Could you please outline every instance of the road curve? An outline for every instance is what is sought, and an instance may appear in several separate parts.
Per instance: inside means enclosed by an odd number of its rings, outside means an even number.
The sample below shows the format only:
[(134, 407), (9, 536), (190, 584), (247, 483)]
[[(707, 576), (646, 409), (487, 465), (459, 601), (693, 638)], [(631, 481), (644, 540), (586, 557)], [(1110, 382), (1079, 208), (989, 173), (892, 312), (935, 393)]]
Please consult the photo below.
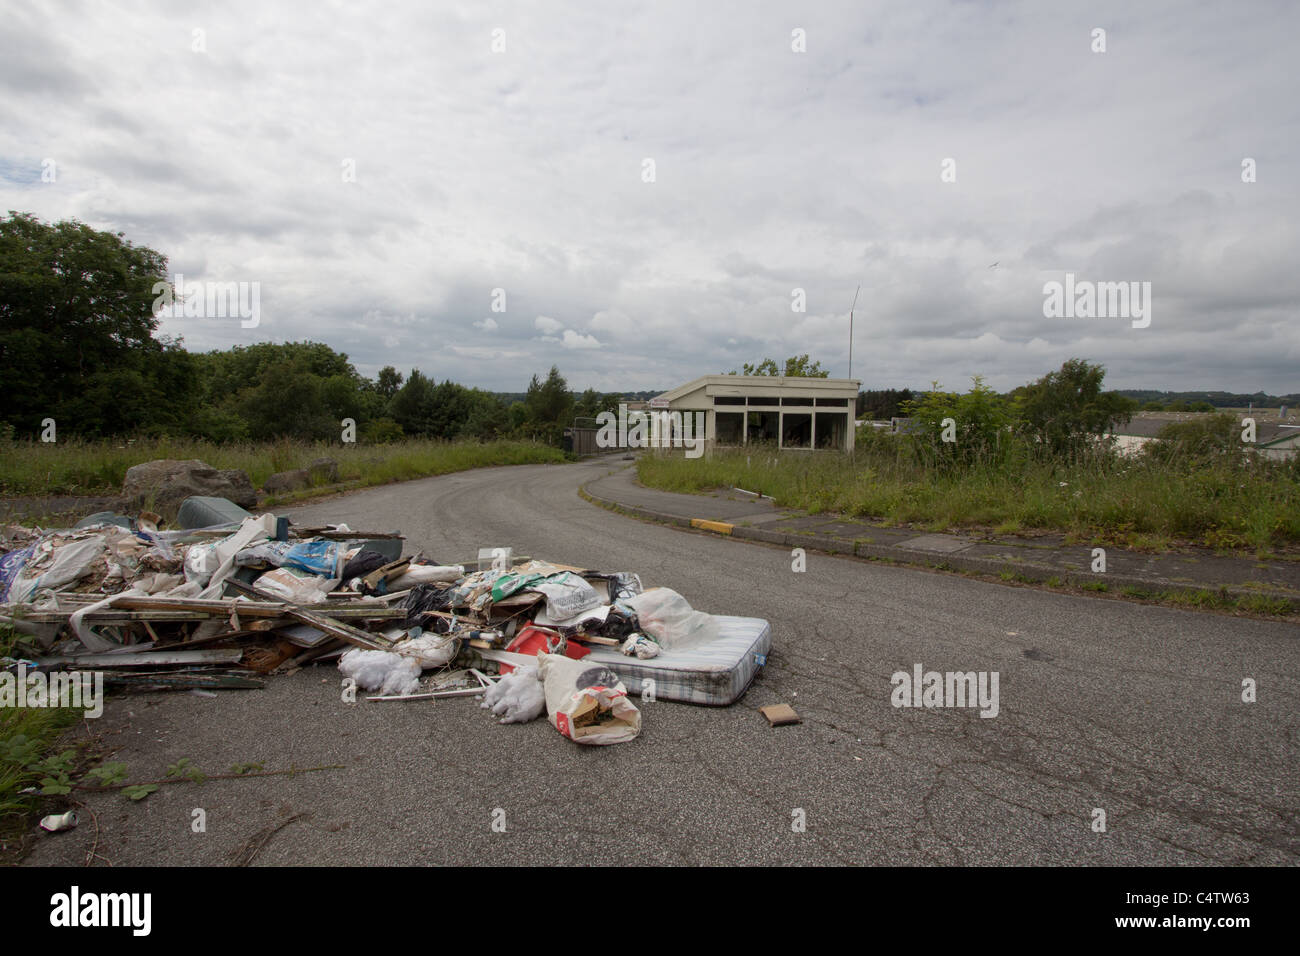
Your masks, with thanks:
[[(259, 833), (293, 820), (258, 850), (257, 862), (335, 864), (657, 862), (691, 864), (1295, 864), (1300, 856), (1300, 776), (1296, 772), (1300, 643), (1296, 626), (1064, 595), (814, 554), (797, 574), (788, 551), (649, 524), (600, 509), (577, 497), (579, 485), (624, 463), (606, 460), (569, 465), (487, 469), (373, 489), (296, 509), (296, 522), (345, 521), (356, 530), (403, 530), (409, 545), (439, 560), (461, 560), (488, 546), (594, 568), (638, 571), (646, 583), (675, 587), (701, 610), (764, 617), (772, 623), (775, 646), (765, 673), (738, 704), (724, 709), (645, 702), (643, 735), (630, 745), (588, 749), (564, 741), (547, 723), (502, 727), (468, 700), (344, 705), (333, 668), (311, 668), (262, 690), (203, 700), (177, 694), (112, 705), (102, 721), (134, 768), (192, 756), (197, 763), (346, 764), (348, 768), (310, 776), (202, 784), (210, 827), (197, 839), (187, 824), (200, 795), (166, 787), (141, 807), (103, 804), (101, 851), (116, 862), (231, 863)], [(988, 719), (971, 709), (892, 707), (891, 673), (927, 670), (998, 672), (999, 713)], [(29, 862), (73, 862), (85, 848), (66, 840), (42, 843)], [(756, 710), (773, 701), (793, 704), (804, 723), (772, 729)], [(1257, 682), (1258, 701), (1242, 702), (1244, 678)]]

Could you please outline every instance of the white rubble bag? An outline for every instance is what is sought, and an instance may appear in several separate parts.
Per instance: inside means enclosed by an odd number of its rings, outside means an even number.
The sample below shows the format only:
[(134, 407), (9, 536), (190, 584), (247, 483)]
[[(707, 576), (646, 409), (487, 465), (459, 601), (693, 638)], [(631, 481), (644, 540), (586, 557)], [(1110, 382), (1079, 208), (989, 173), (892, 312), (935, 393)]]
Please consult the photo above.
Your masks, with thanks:
[(347, 677), (351, 677), (361, 688), (370, 691), (377, 691), (383, 696), (394, 695), (407, 696), (418, 691), (421, 672), (419, 661), (398, 654), (385, 651), (353, 648), (342, 655), (337, 668)]
[(521, 723), (530, 721), (541, 715), (547, 704), (537, 666), (530, 665), (517, 667), (510, 673), (503, 676), (486, 691), (481, 707), (489, 709), (500, 718), (499, 723)]
[(635, 613), (641, 630), (662, 647), (668, 649), (689, 644), (704, 643), (718, 639), (719, 627), (714, 615), (693, 610), (683, 596), (670, 588), (656, 587), (620, 601), (620, 605), (629, 609)]
[(631, 741), (640, 733), (641, 713), (627, 697), (626, 688), (613, 671), (602, 665), (595, 665), (555, 654), (538, 654), (538, 669), (542, 678), (548, 715), (551, 722), (562, 735), (580, 744), (607, 745)]

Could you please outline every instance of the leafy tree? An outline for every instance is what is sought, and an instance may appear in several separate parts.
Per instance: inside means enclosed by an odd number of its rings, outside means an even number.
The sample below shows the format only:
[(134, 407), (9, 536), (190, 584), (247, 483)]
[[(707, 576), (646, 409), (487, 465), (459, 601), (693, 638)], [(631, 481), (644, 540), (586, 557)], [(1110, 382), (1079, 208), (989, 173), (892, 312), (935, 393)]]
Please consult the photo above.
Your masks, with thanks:
[(402, 440), (405, 436), (402, 427), (390, 418), (369, 419), (361, 429), (361, 434), (364, 441), (371, 443), (383, 444)]
[(145, 355), (157, 356), (160, 345), (151, 338), (158, 325), (153, 313), (154, 284), (165, 280), (167, 259), (160, 253), (125, 240), (122, 235), (96, 230), (75, 220), (49, 225), (32, 216), (11, 211), (0, 223), (0, 394), (5, 395), (5, 417), (23, 432), (38, 432), (42, 418), (53, 415), (66, 432), (96, 434), (128, 430), (166, 417), (170, 410), (150, 404), (150, 392), (157, 390)]
[[(740, 374), (747, 376), (772, 376), (829, 378), (829, 371), (822, 369), (819, 361), (810, 363), (810, 355), (805, 354), (785, 359), (783, 370), (774, 359), (766, 358), (757, 364), (745, 363)], [(734, 370), (727, 374), (736, 375)]]
[(556, 366), (552, 366), (545, 381), (540, 381), (537, 375), (533, 376), (524, 398), (524, 404), (527, 411), (527, 423), (531, 426), (567, 425), (572, 416), (574, 401), (566, 382)]
[(390, 365), (382, 368), (378, 374), (375, 386), (377, 392), (384, 400), (391, 400), (403, 383), (403, 375)]
[(418, 435), (425, 434), (425, 419), (433, 397), (433, 383), (417, 369), (413, 369), (405, 383), (394, 396), (389, 407), (391, 416), (407, 435)]
[(1016, 390), (1012, 396), (1018, 417), (1017, 430), (1044, 452), (1055, 457), (1070, 457), (1095, 444), (1095, 439), (1130, 417), (1137, 403), (1115, 392), (1102, 392), (1105, 368), (1079, 359), (1069, 359), (1058, 370), (1047, 374), (1034, 383)]
[(907, 437), (921, 458), (926, 461), (966, 465), (994, 460), (1002, 451), (1004, 436), (1012, 420), (1006, 401), (996, 392), (985, 384), (981, 376), (973, 376), (971, 390), (964, 395), (942, 391), (936, 381), (931, 390), (920, 397), (904, 403), (903, 410), (913, 421), (913, 426)]
[(242, 392), (236, 404), (248, 425), (250, 437), (260, 440), (289, 436), (317, 439), (338, 437), (340, 421), (327, 410), (324, 392), (324, 380), (312, 372), (303, 360), (283, 359), (267, 369), (259, 384)]
[(856, 410), (857, 417), (875, 420), (888, 420), (901, 415), (903, 404), (912, 400), (916, 397), (910, 389), (867, 390), (859, 392)]
[(810, 357), (806, 353), (799, 356), (788, 358), (785, 363), (785, 368), (783, 373), (785, 377), (801, 377), (824, 378), (829, 377), (829, 371), (821, 368), (820, 362), (814, 362), (810, 364)]
[(596, 392), (594, 388), (587, 388), (575, 402), (574, 413), (574, 418), (595, 418), (604, 411), (617, 412), (618, 406), (624, 399), (620, 395), (611, 393), (603, 394)]

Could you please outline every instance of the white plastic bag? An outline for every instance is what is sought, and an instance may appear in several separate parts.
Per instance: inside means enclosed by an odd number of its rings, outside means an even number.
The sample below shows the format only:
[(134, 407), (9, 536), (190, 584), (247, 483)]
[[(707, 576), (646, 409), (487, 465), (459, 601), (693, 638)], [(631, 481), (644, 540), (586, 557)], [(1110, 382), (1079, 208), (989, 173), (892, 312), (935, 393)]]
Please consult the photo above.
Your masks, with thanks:
[(573, 660), (562, 655), (538, 654), (538, 668), (543, 680), (547, 711), (550, 721), (562, 735), (580, 744), (608, 745), (631, 741), (640, 733), (641, 713), (627, 697), (626, 688), (616, 674), (607, 667)]
[(500, 719), (499, 723), (521, 723), (530, 721), (541, 715), (546, 706), (546, 700), (537, 665), (522, 666), (502, 677), (486, 691), (481, 707), (491, 709)]
[(268, 570), (257, 578), (254, 585), (257, 589), (284, 601), (294, 604), (315, 604), (326, 600), (326, 595), (332, 588), (334, 582), (329, 579), (286, 567)]
[(219, 568), (222, 560), (216, 549), (216, 542), (195, 544), (190, 546), (186, 552), (184, 562), (184, 572), (186, 580), (202, 587), (207, 586), (212, 576)]
[[(83, 577), (91, 571), (95, 563), (103, 554), (105, 546), (105, 536), (101, 534), (54, 544), (54, 539), (47, 538), (38, 545), (21, 573), (17, 575), (11, 586), (8, 601), (16, 603), (27, 602), (39, 590), (57, 590)], [(35, 567), (44, 554), (53, 551), (53, 558), (47, 567), (41, 568)]]
[(715, 640), (719, 632), (718, 624), (713, 615), (693, 610), (684, 597), (672, 589), (660, 587), (650, 589), (619, 602), (636, 614), (641, 629), (665, 649)]
[(382, 695), (396, 695), (407, 696), (418, 691), (421, 668), (417, 661), (386, 651), (354, 649), (345, 653), (339, 660), (339, 669), (345, 676), (353, 679), (362, 689), (378, 692)]
[(387, 586), (388, 592), (410, 589), (421, 584), (440, 582), (456, 582), (465, 576), (464, 569), (460, 566), (410, 565), (402, 575), (395, 579), (388, 581)]
[(449, 663), (455, 657), (459, 644), (458, 639), (450, 635), (436, 634), (429, 632), (413, 638), (406, 638), (393, 645), (393, 652), (414, 660), (424, 668), (440, 667)]
[(522, 589), (542, 593), (546, 599), (546, 609), (549, 619), (554, 622), (566, 622), (576, 617), (582, 612), (598, 606), (603, 603), (599, 594), (591, 585), (578, 575), (571, 572), (562, 572), (529, 585)]

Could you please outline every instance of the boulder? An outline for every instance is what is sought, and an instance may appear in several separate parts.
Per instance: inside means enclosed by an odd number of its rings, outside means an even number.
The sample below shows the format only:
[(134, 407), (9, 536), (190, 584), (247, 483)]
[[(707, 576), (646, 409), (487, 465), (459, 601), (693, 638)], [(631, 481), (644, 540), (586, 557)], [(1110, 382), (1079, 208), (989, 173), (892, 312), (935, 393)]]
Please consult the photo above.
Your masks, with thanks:
[(240, 469), (219, 470), (220, 475), (228, 480), (236, 491), (232, 494), (225, 497), (243, 509), (250, 510), (257, 507), (257, 497), (256, 492), (248, 475)]
[(328, 457), (322, 457), (311, 462), (307, 468), (312, 484), (332, 484), (339, 482), (339, 467), (337, 461)]
[(245, 502), (255, 506), (255, 496), (250, 503), (251, 482), (242, 471), (218, 471), (200, 460), (164, 460), (146, 462), (128, 469), (125, 476), (123, 492), (127, 510), (133, 512), (148, 507), (167, 518), (174, 518), (182, 502), (188, 497), (199, 496), (227, 498), (245, 507)]
[(269, 495), (281, 494), (307, 487), (311, 482), (310, 472), (306, 469), (294, 470), (276, 473), (270, 476), (264, 484), (263, 491)]

